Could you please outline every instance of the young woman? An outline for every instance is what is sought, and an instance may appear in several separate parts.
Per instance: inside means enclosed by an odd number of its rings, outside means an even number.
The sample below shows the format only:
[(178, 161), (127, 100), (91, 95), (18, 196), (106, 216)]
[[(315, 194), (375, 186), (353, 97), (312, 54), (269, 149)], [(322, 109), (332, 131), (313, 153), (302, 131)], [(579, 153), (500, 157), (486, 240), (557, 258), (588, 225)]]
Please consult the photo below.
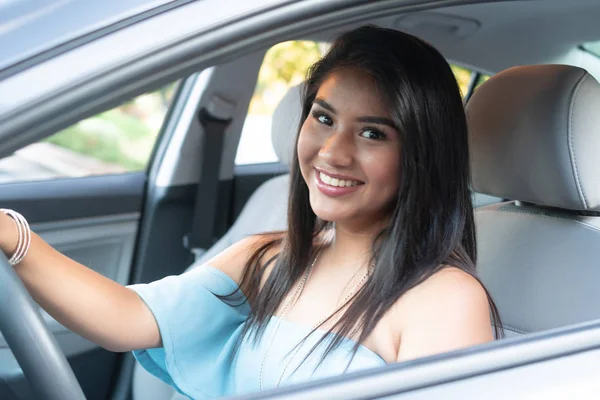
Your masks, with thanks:
[[(313, 66), (304, 85), (302, 116), (291, 173), (287, 231), (248, 237), (193, 271), (148, 284), (123, 287), (62, 255), (33, 235), (27, 255), (14, 267), (37, 302), (65, 326), (112, 351), (132, 351), (147, 370), (192, 398), (209, 398), (252, 391), (443, 352), (494, 340), (492, 325), (500, 326), (496, 308), (475, 274), (476, 246), (469, 183), (467, 125), (457, 84), (448, 63), (435, 49), (417, 38), (400, 32), (368, 26), (345, 33), (336, 40), (325, 57)], [(23, 220), (0, 213), (0, 248), (11, 258), (21, 240), (16, 227), (25, 232)]]

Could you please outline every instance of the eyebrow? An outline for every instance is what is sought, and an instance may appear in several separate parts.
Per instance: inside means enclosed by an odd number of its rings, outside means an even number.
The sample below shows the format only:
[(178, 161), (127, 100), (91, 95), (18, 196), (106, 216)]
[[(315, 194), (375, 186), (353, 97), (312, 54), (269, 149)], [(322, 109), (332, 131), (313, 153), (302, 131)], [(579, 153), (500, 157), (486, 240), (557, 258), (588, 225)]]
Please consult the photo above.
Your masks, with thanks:
[[(397, 129), (396, 125), (389, 119), (384, 117), (368, 116), (358, 117), (357, 121), (362, 122), (369, 123), (373, 123), (377, 124), (386, 125), (394, 129)], [(327, 102), (321, 98), (317, 98), (313, 101), (315, 103), (331, 112), (335, 114), (337, 113), (334, 107)]]

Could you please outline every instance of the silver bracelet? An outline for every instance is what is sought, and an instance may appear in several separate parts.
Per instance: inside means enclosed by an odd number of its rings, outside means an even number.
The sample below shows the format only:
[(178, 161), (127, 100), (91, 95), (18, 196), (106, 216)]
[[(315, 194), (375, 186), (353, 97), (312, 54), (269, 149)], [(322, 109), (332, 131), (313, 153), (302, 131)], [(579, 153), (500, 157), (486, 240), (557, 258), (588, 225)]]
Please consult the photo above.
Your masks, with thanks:
[(8, 261), (10, 265), (14, 266), (18, 264), (23, 260), (27, 253), (30, 247), (31, 241), (31, 231), (28, 223), (26, 219), (19, 213), (13, 210), (7, 209), (0, 209), (0, 211), (9, 216), (14, 220), (17, 227), (18, 233), (18, 241), (16, 249), (13, 255)]

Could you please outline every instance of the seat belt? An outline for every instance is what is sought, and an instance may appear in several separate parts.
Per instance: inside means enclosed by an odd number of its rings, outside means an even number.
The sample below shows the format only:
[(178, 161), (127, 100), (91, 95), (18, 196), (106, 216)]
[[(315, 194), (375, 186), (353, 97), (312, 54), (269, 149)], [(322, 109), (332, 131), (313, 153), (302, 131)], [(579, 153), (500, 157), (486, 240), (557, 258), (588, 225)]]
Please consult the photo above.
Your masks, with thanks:
[(200, 110), (198, 118), (203, 130), (203, 143), (200, 161), (200, 179), (197, 186), (194, 212), (190, 233), (184, 237), (184, 244), (186, 248), (194, 252), (200, 249), (206, 250), (213, 245), (216, 240), (214, 236), (217, 217), (216, 213), (219, 189), (220, 166), (224, 140), (225, 132), (231, 122), (235, 103), (229, 101), (215, 95), (206, 106)]

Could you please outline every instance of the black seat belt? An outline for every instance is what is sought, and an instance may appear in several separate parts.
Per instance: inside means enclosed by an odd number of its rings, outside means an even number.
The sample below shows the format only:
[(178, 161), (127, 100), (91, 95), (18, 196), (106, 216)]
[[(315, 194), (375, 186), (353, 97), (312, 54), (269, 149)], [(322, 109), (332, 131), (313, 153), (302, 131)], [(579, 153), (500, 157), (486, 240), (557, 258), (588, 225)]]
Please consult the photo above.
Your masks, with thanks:
[(214, 236), (217, 217), (216, 213), (219, 189), (219, 175), (225, 132), (231, 121), (231, 115), (235, 104), (215, 96), (206, 108), (202, 108), (199, 113), (199, 121), (204, 130), (202, 152), (200, 159), (200, 179), (197, 185), (194, 213), (190, 234), (184, 238), (184, 244), (189, 250), (200, 249), (208, 249), (216, 241)]

